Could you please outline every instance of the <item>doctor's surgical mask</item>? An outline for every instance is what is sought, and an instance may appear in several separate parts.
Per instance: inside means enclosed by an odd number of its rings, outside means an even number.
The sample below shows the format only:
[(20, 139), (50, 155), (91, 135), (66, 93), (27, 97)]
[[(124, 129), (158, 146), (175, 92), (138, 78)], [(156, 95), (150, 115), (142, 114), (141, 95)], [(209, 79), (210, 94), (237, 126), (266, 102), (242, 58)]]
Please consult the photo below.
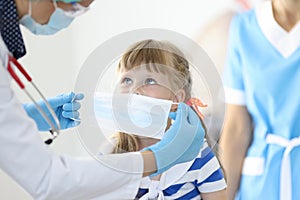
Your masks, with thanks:
[(31, 31), (33, 34), (38, 35), (51, 35), (69, 26), (75, 17), (83, 13), (89, 9), (85, 7), (84, 7), (77, 3), (73, 3), (73, 10), (71, 11), (65, 11), (62, 9), (57, 7), (57, 4), (55, 0), (53, 0), (53, 4), (55, 8), (54, 12), (51, 15), (47, 24), (40, 24), (38, 23), (32, 18), (31, 13), (32, 8), (31, 7), (31, 1), (33, 0), (29, 0), (29, 7), (28, 14), (24, 16), (20, 19), (20, 24), (21, 24)]
[(107, 132), (109, 136), (119, 131), (120, 132), (159, 139), (162, 138), (164, 133), (167, 126), (169, 113), (173, 103), (172, 101), (168, 100), (159, 99), (140, 95), (126, 93), (112, 94), (99, 92), (94, 95), (94, 110), (97, 121), (99, 126), (105, 134)]

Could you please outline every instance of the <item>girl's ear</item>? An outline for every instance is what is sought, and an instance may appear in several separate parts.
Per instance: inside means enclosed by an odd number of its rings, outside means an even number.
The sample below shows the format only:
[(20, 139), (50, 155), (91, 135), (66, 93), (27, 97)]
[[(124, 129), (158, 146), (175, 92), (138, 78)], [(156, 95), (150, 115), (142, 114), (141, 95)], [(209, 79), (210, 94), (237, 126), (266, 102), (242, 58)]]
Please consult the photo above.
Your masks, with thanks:
[(186, 94), (184, 90), (182, 89), (181, 89), (177, 91), (174, 97), (173, 102), (183, 102), (185, 99)]

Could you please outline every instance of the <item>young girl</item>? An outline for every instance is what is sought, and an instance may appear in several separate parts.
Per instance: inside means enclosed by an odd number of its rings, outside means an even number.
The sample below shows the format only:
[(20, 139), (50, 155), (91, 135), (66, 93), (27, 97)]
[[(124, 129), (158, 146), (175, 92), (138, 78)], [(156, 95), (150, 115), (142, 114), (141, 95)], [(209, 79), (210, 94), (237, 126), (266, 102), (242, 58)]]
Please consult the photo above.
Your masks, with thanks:
[[(152, 40), (146, 40), (137, 43), (130, 47), (122, 57), (118, 66), (118, 72), (120, 79), (117, 87), (120, 93), (132, 93), (160, 99), (170, 100), (174, 102), (185, 102), (193, 107), (196, 112), (202, 117), (196, 106), (201, 106), (198, 101), (191, 97), (191, 88), (192, 84), (188, 62), (181, 51), (171, 43)], [(200, 199), (209, 200), (226, 199), (225, 191), (226, 185), (219, 162), (205, 140), (205, 142), (197, 158), (190, 162), (177, 165), (162, 174), (155, 177), (147, 177), (143, 179), (139, 190), (136, 199)], [(112, 152), (115, 153), (138, 151), (159, 141), (153, 138), (133, 135), (119, 132), (113, 137), (115, 146)], [(167, 129), (171, 126), (171, 119), (168, 119)], [(175, 109), (172, 107), (171, 111)]]

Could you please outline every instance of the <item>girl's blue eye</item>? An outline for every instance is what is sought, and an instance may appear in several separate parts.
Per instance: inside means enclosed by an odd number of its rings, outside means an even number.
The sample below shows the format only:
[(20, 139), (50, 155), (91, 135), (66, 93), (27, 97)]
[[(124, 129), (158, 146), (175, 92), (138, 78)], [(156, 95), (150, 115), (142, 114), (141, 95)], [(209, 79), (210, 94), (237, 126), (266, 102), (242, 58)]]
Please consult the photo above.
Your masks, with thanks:
[(121, 83), (124, 85), (128, 85), (132, 84), (133, 80), (132, 82), (132, 79), (126, 77), (124, 78), (123, 79)]
[(155, 80), (151, 78), (147, 78), (144, 83), (146, 85), (152, 85), (157, 84), (156, 80)]

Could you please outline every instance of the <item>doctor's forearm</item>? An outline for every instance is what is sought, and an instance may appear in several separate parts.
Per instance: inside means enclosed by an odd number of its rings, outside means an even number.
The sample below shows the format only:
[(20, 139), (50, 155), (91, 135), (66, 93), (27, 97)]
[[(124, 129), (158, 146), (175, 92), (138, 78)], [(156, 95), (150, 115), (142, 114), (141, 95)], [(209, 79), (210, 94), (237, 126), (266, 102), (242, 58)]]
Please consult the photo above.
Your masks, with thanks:
[(143, 177), (148, 176), (156, 172), (157, 170), (156, 162), (154, 154), (152, 151), (147, 151), (149, 150), (141, 152), (141, 154), (143, 158), (144, 164), (144, 168)]

